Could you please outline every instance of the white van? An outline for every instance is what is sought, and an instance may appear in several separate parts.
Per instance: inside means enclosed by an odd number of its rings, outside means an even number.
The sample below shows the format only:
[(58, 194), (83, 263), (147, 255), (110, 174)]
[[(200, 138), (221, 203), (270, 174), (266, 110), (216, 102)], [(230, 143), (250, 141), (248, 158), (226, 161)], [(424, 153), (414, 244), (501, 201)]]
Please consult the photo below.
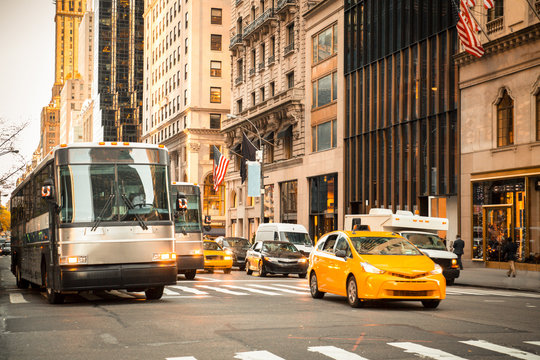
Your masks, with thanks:
[(313, 248), (313, 244), (305, 227), (299, 224), (279, 223), (266, 223), (264, 224), (260, 224), (256, 232), (255, 241), (267, 240), (284, 241), (288, 241), (295, 245), (296, 248), (307, 256)]

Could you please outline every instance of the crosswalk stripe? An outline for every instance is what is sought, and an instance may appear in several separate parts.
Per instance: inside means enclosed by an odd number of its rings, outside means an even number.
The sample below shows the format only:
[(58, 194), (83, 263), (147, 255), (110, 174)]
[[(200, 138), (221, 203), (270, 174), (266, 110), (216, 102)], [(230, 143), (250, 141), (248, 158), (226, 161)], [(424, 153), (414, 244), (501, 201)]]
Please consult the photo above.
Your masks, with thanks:
[(524, 342), (529, 344), (536, 345), (540, 346), (540, 341), (524, 341)]
[(534, 360), (540, 360), (540, 356), (527, 352), (512, 348), (498, 345), (482, 340), (471, 340), (467, 341), (459, 341), (465, 344), (482, 348), (492, 351), (508, 355), (517, 358), (521, 359)]
[(417, 355), (421, 357), (426, 357), (434, 359), (443, 360), (467, 360), (462, 358), (440, 350), (424, 346), (410, 342), (392, 342), (387, 344), (389, 345), (404, 349), (406, 353), (411, 353)]
[(256, 293), (273, 296), (280, 295), (282, 295), (278, 293), (260, 290), (247, 287), (243, 287), (231, 285), (223, 285), (223, 286), (234, 289), (243, 290)]
[(210, 286), (204, 285), (197, 285), (198, 287), (205, 288), (207, 289), (232, 295), (247, 295), (249, 294), (238, 292), (237, 292), (230, 290), (217, 287)]
[(168, 288), (178, 289), (179, 290), (191, 293), (198, 295), (208, 295), (208, 293), (200, 290), (188, 287), (176, 285), (170, 285), (172, 286), (168, 286)]
[(246, 352), (236, 353), (235, 357), (233, 358), (244, 360), (284, 360), (284, 359), (269, 352), (265, 350), (261, 351), (256, 351)]
[(27, 303), (28, 303), (28, 301), (24, 299), (23, 295), (18, 293), (11, 293), (9, 294), (10, 300), (10, 302), (14, 304)]
[(188, 356), (186, 357), (178, 357), (166, 358), (166, 360), (198, 360), (194, 357), (192, 356)]
[(277, 284), (276, 283), (272, 284), (272, 285), (280, 287), (288, 288), (305, 291), (309, 291), (309, 287), (307, 286), (294, 286), (282, 284)]
[(168, 296), (180, 296), (180, 293), (170, 290), (166, 288), (164, 288), (164, 294)]
[(287, 293), (296, 294), (306, 295), (308, 293), (289, 289), (283, 288), (274, 287), (270, 286), (256, 284), (252, 284), (249, 286), (256, 287), (263, 289), (279, 291)]
[(308, 351), (321, 353), (322, 354), (336, 360), (367, 360), (367, 359), (358, 355), (336, 347), (332, 346), (319, 346), (317, 347), (308, 347)]

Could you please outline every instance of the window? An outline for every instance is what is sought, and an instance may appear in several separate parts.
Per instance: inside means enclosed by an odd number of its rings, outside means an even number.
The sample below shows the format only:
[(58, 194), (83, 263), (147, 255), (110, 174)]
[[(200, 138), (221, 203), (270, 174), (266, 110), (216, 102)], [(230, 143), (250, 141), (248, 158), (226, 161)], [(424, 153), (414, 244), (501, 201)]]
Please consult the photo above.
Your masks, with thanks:
[(317, 80), (312, 83), (312, 108), (314, 108), (326, 105), (337, 99), (337, 72), (328, 75)]
[(502, 97), (497, 105), (497, 146), (505, 146), (514, 144), (513, 123), (513, 101), (508, 94), (507, 90), (504, 90)]
[(210, 90), (210, 102), (213, 103), (221, 103), (221, 88), (219, 87), (211, 87)]
[(270, 85), (270, 92), (272, 97), (275, 96), (275, 82), (271, 82)]
[(219, 114), (210, 114), (210, 129), (220, 129), (221, 127), (221, 115)]
[(211, 50), (220, 51), (222, 50), (222, 46), (221, 44), (222, 40), (222, 36), (220, 35), (215, 34), (211, 34)]
[(312, 127), (312, 151), (315, 152), (329, 149), (337, 146), (337, 121), (333, 120), (320, 124), (316, 125)]
[(237, 112), (240, 113), (243, 111), (243, 101), (244, 100), (240, 99), (238, 100), (237, 101)]
[(260, 101), (263, 102), (265, 101), (265, 89), (266, 88), (262, 87), (260, 89)]
[(499, 18), (503, 17), (504, 13), (504, 1), (495, 1), (494, 6), (493, 8), (487, 10), (487, 21), (489, 22)]
[(221, 61), (211, 61), (210, 68), (210, 76), (213, 77), (221, 77)]
[(287, 85), (289, 89), (290, 89), (294, 87), (294, 72), (291, 72), (287, 74)]
[(316, 35), (312, 37), (313, 55), (313, 63), (316, 63), (325, 59), (335, 54), (337, 50), (337, 24), (322, 31)]
[(211, 24), (216, 24), (221, 25), (222, 23), (222, 9), (218, 8), (212, 8), (211, 11)]
[(251, 105), (254, 106), (256, 105), (256, 97), (255, 92), (252, 92), (251, 95)]
[(185, 27), (187, 30), (188, 26), (188, 18), (189, 20), (188, 12), (186, 12), (185, 15)]
[(287, 26), (287, 44), (289, 45), (293, 45), (294, 47), (294, 23), (291, 23), (291, 24)]

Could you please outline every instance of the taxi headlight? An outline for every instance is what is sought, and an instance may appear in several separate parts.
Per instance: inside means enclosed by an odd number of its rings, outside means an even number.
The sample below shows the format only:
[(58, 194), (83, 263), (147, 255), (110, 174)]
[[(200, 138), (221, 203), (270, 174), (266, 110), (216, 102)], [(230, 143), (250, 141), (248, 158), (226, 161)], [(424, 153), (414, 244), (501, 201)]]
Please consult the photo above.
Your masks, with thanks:
[(230, 249), (226, 249), (225, 252), (227, 255), (232, 255), (232, 251)]
[(61, 256), (60, 259), (60, 265), (72, 265), (83, 264), (87, 264), (87, 256)]
[(435, 266), (434, 270), (430, 271), (430, 274), (433, 275), (442, 274), (443, 270), (441, 266), (437, 264), (435, 264)]
[(361, 265), (364, 271), (369, 273), (378, 274), (383, 274), (385, 271), (382, 270), (377, 268), (374, 266), (366, 262), (361, 262)]
[(224, 256), (224, 260), (230, 260), (233, 258), (230, 256)]
[(196, 250), (191, 250), (190, 253), (192, 255), (202, 255), (202, 250), (198, 249), (194, 249)]
[(154, 253), (152, 259), (152, 261), (171, 261), (176, 260), (176, 254), (174, 253)]

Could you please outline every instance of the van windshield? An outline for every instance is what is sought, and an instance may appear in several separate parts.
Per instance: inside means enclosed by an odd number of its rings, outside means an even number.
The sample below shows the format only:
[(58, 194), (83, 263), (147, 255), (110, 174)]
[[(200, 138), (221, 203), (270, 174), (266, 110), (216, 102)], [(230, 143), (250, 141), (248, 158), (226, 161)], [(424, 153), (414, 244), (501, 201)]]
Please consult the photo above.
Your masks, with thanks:
[(312, 245), (311, 239), (310, 239), (308, 234), (306, 233), (290, 232), (283, 231), (279, 233), (283, 241), (287, 241), (293, 244), (298, 245)]
[(416, 246), (421, 249), (432, 250), (440, 250), (445, 251), (447, 250), (443, 242), (437, 235), (431, 234), (407, 233), (403, 233), (402, 236), (406, 238)]

